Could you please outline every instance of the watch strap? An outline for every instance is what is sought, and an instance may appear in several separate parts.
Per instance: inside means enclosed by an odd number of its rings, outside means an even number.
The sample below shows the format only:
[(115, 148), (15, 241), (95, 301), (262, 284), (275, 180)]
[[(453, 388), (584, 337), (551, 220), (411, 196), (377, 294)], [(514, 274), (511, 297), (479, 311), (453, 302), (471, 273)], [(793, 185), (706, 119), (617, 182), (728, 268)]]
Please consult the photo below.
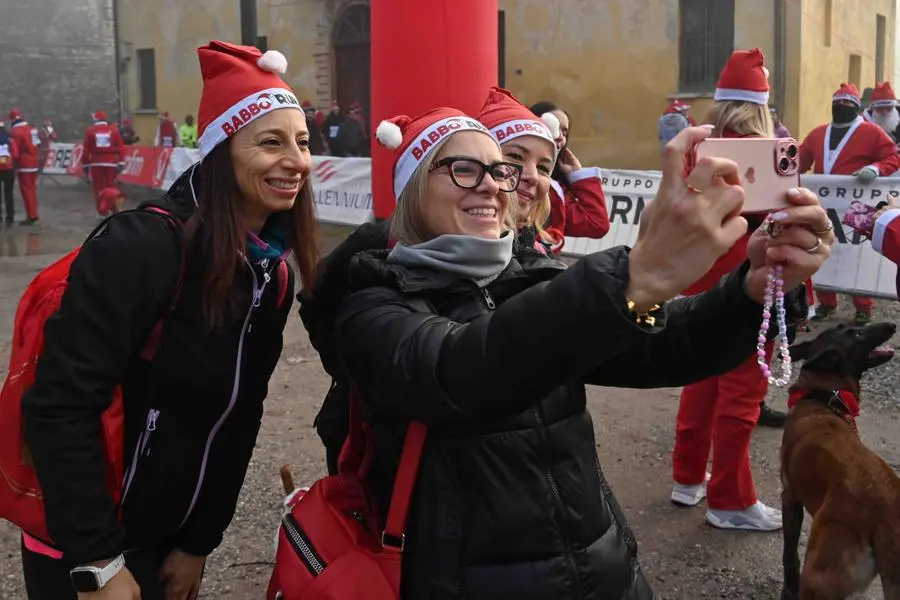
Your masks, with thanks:
[(98, 575), (98, 582), (101, 589), (125, 567), (125, 559), (124, 554), (120, 554), (105, 566), (100, 569)]

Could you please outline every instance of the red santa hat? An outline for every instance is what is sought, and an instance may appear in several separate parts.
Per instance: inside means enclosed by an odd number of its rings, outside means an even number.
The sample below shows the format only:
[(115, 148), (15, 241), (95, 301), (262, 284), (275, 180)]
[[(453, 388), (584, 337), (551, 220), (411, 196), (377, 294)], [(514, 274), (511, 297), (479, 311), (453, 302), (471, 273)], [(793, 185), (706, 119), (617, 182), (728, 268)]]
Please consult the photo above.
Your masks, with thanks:
[(313, 109), (314, 107), (310, 100), (306, 99), (302, 101), (301, 107), (305, 110), (309, 109)]
[(856, 106), (861, 106), (861, 99), (860, 94), (856, 86), (851, 83), (841, 83), (839, 88), (833, 95), (833, 102), (844, 101), (848, 101), (853, 102)]
[(103, 110), (99, 110), (92, 113), (92, 119), (95, 121), (106, 121), (107, 117), (104, 111)]
[(489, 129), (491, 134), (501, 145), (521, 136), (531, 135), (549, 141), (553, 147), (555, 157), (557, 150), (555, 140), (560, 136), (560, 123), (557, 117), (551, 113), (544, 113), (539, 119), (509, 91), (499, 87), (492, 87), (479, 116), (478, 120)]
[(22, 117), (22, 113), (17, 109), (12, 109), (9, 113), (9, 119), (12, 120), (21, 119)]
[(874, 108), (883, 107), (893, 107), (897, 105), (897, 101), (896, 96), (890, 82), (884, 82), (882, 83), (877, 83), (870, 97), (870, 106)]
[(219, 41), (214, 41), (198, 49), (203, 86), (198, 113), (198, 144), (201, 156), (206, 156), (217, 146), (252, 121), (275, 110), (289, 108), (302, 111), (300, 103), (289, 86), (283, 82), (279, 74), (283, 74), (287, 67), (287, 59), (279, 52), (270, 50), (263, 54), (256, 47), (242, 46)]
[(454, 134), (464, 131), (477, 131), (493, 137), (485, 126), (457, 109), (440, 107), (413, 118), (403, 115), (382, 121), (376, 129), (376, 138), (381, 145), (396, 152), (393, 167), (393, 176), (395, 200), (398, 200), (419, 166), (426, 163), (436, 146)]
[(741, 101), (764, 105), (768, 104), (770, 90), (768, 81), (769, 71), (764, 65), (765, 58), (760, 48), (754, 48), (750, 50), (742, 50), (734, 51), (726, 63), (720, 75), (716, 88), (714, 97), (715, 101)]

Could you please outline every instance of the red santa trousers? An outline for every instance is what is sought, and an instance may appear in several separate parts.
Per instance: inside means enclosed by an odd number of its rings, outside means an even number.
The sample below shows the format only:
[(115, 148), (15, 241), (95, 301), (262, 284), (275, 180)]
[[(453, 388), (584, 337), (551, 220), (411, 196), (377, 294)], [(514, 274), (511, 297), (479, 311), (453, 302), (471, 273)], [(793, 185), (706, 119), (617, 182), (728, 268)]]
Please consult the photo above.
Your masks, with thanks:
[(106, 166), (90, 166), (90, 177), (92, 184), (95, 200), (96, 209), (98, 214), (104, 214), (100, 193), (106, 188), (113, 186), (118, 175), (118, 168)]
[(33, 171), (26, 171), (18, 170), (17, 175), (21, 195), (25, 207), (26, 215), (29, 220), (34, 220), (38, 219), (37, 202), (37, 169)]
[[(720, 510), (741, 510), (754, 505), (757, 501), (750, 463), (749, 446), (760, 412), (760, 403), (764, 400), (768, 386), (754, 354), (733, 371), (685, 386), (682, 391), (676, 423), (676, 440), (673, 455), (673, 480), (686, 486), (703, 483), (711, 447), (713, 455), (711, 475), (707, 490), (708, 508)], [(771, 341), (766, 347), (768, 361), (771, 357), (774, 345)]]
[[(874, 310), (874, 302), (870, 297), (854, 296), (850, 296), (857, 311), (869, 314)], [(833, 292), (821, 291), (817, 291), (816, 296), (819, 304), (831, 307), (836, 308), (838, 303), (837, 298), (837, 294)]]

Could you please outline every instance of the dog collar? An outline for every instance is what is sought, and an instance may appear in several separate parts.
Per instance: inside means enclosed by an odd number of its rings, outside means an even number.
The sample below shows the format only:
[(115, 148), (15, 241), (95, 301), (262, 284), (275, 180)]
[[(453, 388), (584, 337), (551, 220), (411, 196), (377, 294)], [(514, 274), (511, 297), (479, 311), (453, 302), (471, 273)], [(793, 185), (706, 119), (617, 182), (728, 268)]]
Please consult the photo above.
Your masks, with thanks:
[(813, 390), (795, 389), (790, 393), (788, 401), (788, 408), (791, 409), (802, 400), (811, 400), (826, 406), (836, 414), (853, 425), (860, 412), (859, 400), (855, 394), (847, 390)]

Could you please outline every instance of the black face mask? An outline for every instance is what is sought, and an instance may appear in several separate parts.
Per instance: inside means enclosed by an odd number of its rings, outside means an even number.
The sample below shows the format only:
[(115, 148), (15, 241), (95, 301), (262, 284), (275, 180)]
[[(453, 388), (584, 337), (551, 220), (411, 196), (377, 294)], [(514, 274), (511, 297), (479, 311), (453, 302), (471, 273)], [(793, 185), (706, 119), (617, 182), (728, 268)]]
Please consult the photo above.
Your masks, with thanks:
[(855, 106), (833, 104), (832, 109), (832, 121), (837, 124), (844, 124), (849, 123), (857, 117), (859, 113), (859, 108)]

